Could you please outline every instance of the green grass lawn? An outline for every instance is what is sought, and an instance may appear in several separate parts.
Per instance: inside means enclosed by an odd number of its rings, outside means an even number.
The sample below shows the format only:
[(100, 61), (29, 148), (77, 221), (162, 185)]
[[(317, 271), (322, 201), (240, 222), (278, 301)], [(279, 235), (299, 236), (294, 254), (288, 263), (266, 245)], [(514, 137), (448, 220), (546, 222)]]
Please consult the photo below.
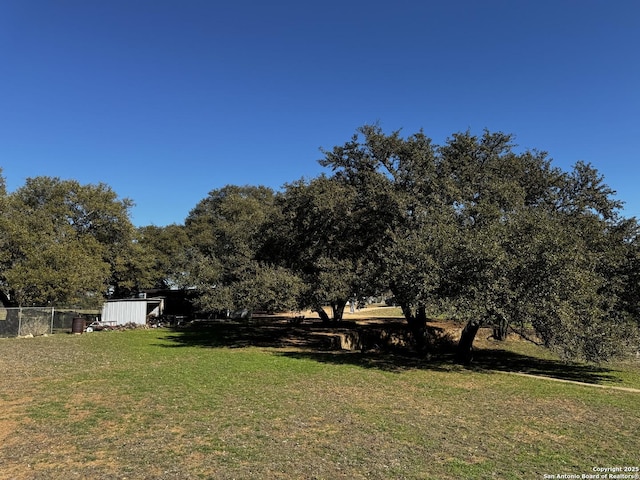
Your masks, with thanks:
[(143, 330), (0, 340), (0, 478), (69, 479), (196, 479), (200, 478), (349, 479), (371, 478), (382, 479), (543, 479), (544, 475), (593, 474), (593, 467), (640, 466), (640, 393), (512, 374), (517, 372), (603, 385), (640, 389), (640, 368), (636, 362), (604, 366), (566, 365), (531, 345), (516, 341), (484, 345), (471, 369), (452, 365), (447, 356), (423, 360), (373, 353), (327, 351), (316, 348), (295, 348), (283, 341), (239, 341), (243, 338), (213, 327), (193, 331)]

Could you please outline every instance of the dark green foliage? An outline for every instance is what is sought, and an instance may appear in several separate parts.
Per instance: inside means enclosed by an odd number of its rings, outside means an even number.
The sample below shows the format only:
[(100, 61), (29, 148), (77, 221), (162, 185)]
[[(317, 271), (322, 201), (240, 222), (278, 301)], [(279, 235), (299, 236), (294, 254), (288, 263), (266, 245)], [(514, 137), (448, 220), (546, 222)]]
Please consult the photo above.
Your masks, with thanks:
[[(267, 257), (281, 264), (303, 280), (305, 286), (300, 297), (300, 306), (313, 308), (325, 320), (341, 321), (346, 301), (368, 294), (375, 287), (367, 257), (372, 238), (369, 232), (371, 210), (359, 203), (356, 189), (336, 179), (321, 176), (308, 182), (301, 180), (286, 186), (285, 192), (277, 198), (277, 211), (265, 230), (268, 240), (263, 253)], [(332, 316), (328, 316), (322, 308), (325, 304), (331, 306)]]
[(638, 319), (637, 230), (636, 220), (620, 219), (617, 213), (621, 205), (595, 169), (579, 161), (570, 173), (554, 168), (544, 152), (516, 153), (508, 134), (485, 132), (480, 138), (467, 133), (454, 134), (444, 146), (436, 147), (420, 132), (403, 140), (397, 131), (387, 136), (376, 126), (364, 126), (347, 144), (327, 152), (322, 164), (335, 170), (335, 179), (356, 190), (359, 204), (370, 211), (362, 217), (374, 219), (369, 225), (369, 261), (380, 263), (379, 276), (384, 278), (402, 308), (410, 325), (423, 326), (430, 310), (449, 313), (469, 322), (460, 343), (462, 361), (467, 361), (479, 326), (493, 326), (496, 336), (503, 339), (510, 325), (522, 330), (532, 327), (543, 343), (568, 357), (600, 361), (622, 352), (635, 337), (632, 322)]
[(191, 248), (191, 243), (184, 226), (174, 224), (163, 227), (153, 226), (146, 226), (138, 229), (138, 243), (144, 253), (144, 257), (147, 261), (147, 267), (140, 275), (146, 275), (145, 288), (155, 288), (164, 289), (189, 287), (185, 270), (189, 252)]
[(243, 309), (277, 310), (295, 308), (301, 281), (287, 270), (262, 261), (258, 253), (264, 249), (264, 227), (275, 211), (275, 193), (267, 187), (237, 186), (230, 185), (212, 192), (194, 208), (186, 220), (185, 231), (190, 240), (185, 267), (185, 281), (199, 290), (198, 307), (207, 312)]
[(429, 317), (444, 314), (466, 322), (461, 341), (459, 360), (469, 362), (475, 336), (481, 327), (492, 327), (497, 340), (514, 331), (530, 336), (565, 357), (601, 361), (638, 347), (638, 328), (640, 321), (640, 250), (637, 220), (619, 217), (620, 203), (595, 168), (580, 161), (568, 172), (555, 168), (545, 152), (516, 150), (510, 135), (485, 131), (480, 137), (467, 132), (453, 134), (442, 146), (435, 145), (421, 131), (405, 138), (398, 131), (387, 135), (377, 126), (365, 125), (346, 144), (323, 151), (322, 163), (332, 174), (290, 183), (279, 194), (264, 186), (228, 186), (213, 191), (193, 208), (183, 226), (133, 228), (128, 218), (129, 200), (120, 200), (106, 185), (89, 186), (47, 177), (30, 178), (24, 187), (8, 195), (0, 174), (0, 298), (3, 302), (75, 304), (98, 303), (109, 288), (116, 296), (127, 296), (142, 288), (190, 287), (197, 291), (198, 304), (203, 312), (243, 309), (273, 311), (312, 308), (325, 320), (341, 320), (347, 301), (391, 291), (420, 347)]
[(132, 256), (133, 227), (129, 220), (128, 211), (132, 204), (128, 199), (120, 200), (107, 185), (82, 185), (75, 181), (48, 177), (28, 178), (25, 185), (9, 195), (2, 195), (2, 213), (0, 226), (3, 250), (0, 267), (0, 286), (5, 297), (19, 305), (98, 306), (110, 286), (115, 290), (132, 281), (126, 259)]

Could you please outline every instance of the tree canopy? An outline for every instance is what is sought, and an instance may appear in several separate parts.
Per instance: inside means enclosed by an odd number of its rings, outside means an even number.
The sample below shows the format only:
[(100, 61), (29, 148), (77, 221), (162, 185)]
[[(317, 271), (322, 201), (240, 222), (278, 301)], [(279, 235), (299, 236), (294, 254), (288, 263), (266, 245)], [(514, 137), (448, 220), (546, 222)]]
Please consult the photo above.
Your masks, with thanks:
[(466, 322), (459, 345), (459, 360), (469, 362), (475, 336), (481, 327), (492, 327), (494, 337), (501, 340), (511, 330), (523, 335), (532, 330), (538, 340), (566, 357), (602, 361), (621, 352), (630, 342), (636, 342), (640, 320), (640, 250), (637, 221), (620, 215), (622, 203), (593, 166), (579, 161), (568, 172), (555, 167), (546, 152), (517, 150), (512, 136), (501, 132), (456, 133), (437, 146), (421, 131), (403, 138), (399, 131), (387, 134), (377, 125), (364, 125), (345, 143), (323, 151), (320, 163), (329, 173), (291, 182), (277, 192), (265, 186), (227, 186), (211, 191), (188, 215), (183, 225), (133, 227), (129, 219), (130, 199), (121, 199), (106, 185), (82, 185), (75, 181), (46, 177), (33, 178), (13, 193), (8, 193), (0, 173), (0, 299), (18, 304), (98, 304), (104, 295), (129, 296), (144, 288), (193, 288), (200, 310), (205, 313), (242, 309), (275, 311), (313, 308), (324, 321), (341, 320), (347, 301), (391, 291), (421, 349), (427, 321), (434, 315), (445, 315)]
[(299, 279), (285, 269), (263, 262), (258, 254), (264, 242), (262, 230), (275, 211), (275, 193), (271, 188), (260, 186), (229, 186), (211, 191), (190, 213), (185, 222), (186, 231), (191, 243), (187, 261), (188, 281), (198, 289), (198, 305), (203, 311), (215, 313), (222, 310), (255, 309), (276, 310), (296, 308), (297, 303), (297, 291), (300, 287)]
[(2, 232), (3, 250), (0, 273), (0, 286), (5, 300), (18, 305), (99, 305), (109, 288), (118, 289), (128, 282), (134, 282), (125, 261), (131, 248), (134, 229), (129, 219), (130, 199), (120, 200), (107, 185), (82, 185), (75, 181), (46, 177), (27, 178), (26, 184), (11, 194), (3, 196), (0, 228)]
[[(615, 354), (628, 337), (634, 306), (619, 299), (637, 296), (638, 283), (621, 281), (618, 271), (630, 268), (626, 263), (637, 247), (636, 221), (619, 218), (621, 203), (593, 167), (579, 161), (569, 173), (553, 168), (545, 152), (516, 152), (510, 135), (485, 131), (479, 138), (468, 132), (452, 135), (443, 146), (435, 146), (420, 132), (403, 140), (398, 131), (386, 136), (378, 126), (365, 126), (346, 144), (327, 152), (322, 164), (333, 169), (336, 178), (357, 189), (362, 198), (376, 198), (369, 206), (381, 222), (368, 225), (377, 231), (372, 249), (383, 252), (382, 272), (410, 324), (424, 325), (427, 309), (436, 307), (468, 322), (460, 342), (461, 360), (468, 362), (474, 337), (481, 326), (494, 326), (495, 335), (502, 338), (509, 326), (531, 324), (544, 343), (567, 356), (599, 360)], [(384, 197), (384, 213), (380, 214), (380, 197)]]

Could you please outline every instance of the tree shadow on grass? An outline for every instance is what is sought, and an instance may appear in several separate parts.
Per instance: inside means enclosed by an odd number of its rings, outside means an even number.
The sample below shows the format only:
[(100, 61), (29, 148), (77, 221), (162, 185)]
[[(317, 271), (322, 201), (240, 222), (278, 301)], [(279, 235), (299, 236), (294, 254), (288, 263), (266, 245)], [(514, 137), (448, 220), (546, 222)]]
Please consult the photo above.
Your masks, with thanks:
[[(254, 347), (275, 349), (274, 354), (289, 358), (309, 360), (330, 364), (347, 365), (393, 372), (421, 369), (440, 371), (471, 371), (487, 373), (501, 372), (526, 374), (591, 384), (621, 382), (610, 368), (596, 365), (541, 358), (522, 354), (499, 348), (476, 349), (472, 365), (464, 367), (455, 363), (455, 342), (447, 336), (442, 336), (437, 327), (433, 327), (430, 338), (438, 341), (428, 347), (425, 354), (419, 354), (404, 347), (356, 345), (351, 349), (344, 349), (344, 338), (357, 331), (359, 338), (371, 337), (373, 332), (379, 333), (381, 324), (357, 325), (353, 322), (344, 322), (330, 326), (317, 322), (307, 322), (303, 324), (295, 324), (284, 318), (271, 318), (265, 321), (206, 321), (196, 322), (186, 328), (176, 329), (164, 339), (173, 342), (165, 347), (237, 348)], [(396, 321), (392, 328), (400, 331), (407, 328)]]
[(473, 362), (468, 368), (475, 371), (486, 372), (501, 372), (525, 374), (597, 385), (606, 382), (622, 383), (622, 381), (613, 374), (614, 370), (601, 365), (563, 361), (554, 359), (545, 359), (521, 354), (498, 348), (488, 348), (475, 351)]
[(418, 369), (453, 372), (470, 371), (491, 374), (497, 372), (525, 374), (596, 385), (604, 383), (621, 383), (620, 379), (615, 376), (613, 370), (600, 366), (586, 364), (568, 363), (558, 360), (549, 360), (520, 354), (504, 350), (482, 350), (477, 352), (471, 365), (467, 366), (457, 365), (454, 352), (441, 352), (423, 357), (375, 352), (312, 352), (308, 351), (280, 352), (276, 354), (287, 357), (302, 359), (311, 359), (322, 363), (355, 365), (364, 368), (373, 368), (393, 372), (399, 372)]
[(313, 335), (319, 329), (312, 325), (298, 325), (290, 322), (284, 318), (271, 319), (267, 322), (255, 321), (216, 320), (195, 322), (184, 328), (174, 329), (172, 334), (164, 338), (173, 342), (172, 347), (179, 347), (190, 346), (214, 348), (240, 348), (251, 347), (276, 348), (307, 348), (317, 350), (327, 350), (332, 348), (330, 339), (321, 335)]
[(311, 360), (326, 364), (341, 365), (349, 365), (367, 369), (375, 369), (390, 372), (399, 373), (412, 370), (427, 370), (448, 372), (458, 370), (463, 368), (455, 364), (453, 354), (449, 355), (440, 354), (436, 356), (425, 357), (416, 355), (409, 352), (404, 354), (396, 353), (368, 351), (364, 352), (356, 351), (327, 351), (323, 352), (303, 351), (282, 351), (274, 354), (284, 357), (305, 360)]

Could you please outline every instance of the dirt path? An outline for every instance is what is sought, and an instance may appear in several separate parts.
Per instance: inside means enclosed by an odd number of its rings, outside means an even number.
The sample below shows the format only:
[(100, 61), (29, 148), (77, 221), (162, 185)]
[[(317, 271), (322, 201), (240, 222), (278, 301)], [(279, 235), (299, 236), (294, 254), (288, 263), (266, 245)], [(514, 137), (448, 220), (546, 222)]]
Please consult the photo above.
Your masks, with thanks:
[(640, 393), (640, 389), (633, 388), (629, 387), (622, 387), (610, 385), (603, 385), (581, 382), (572, 380), (560, 379), (546, 376), (530, 374), (519, 372), (515, 372), (495, 371), (496, 373), (500, 373), (512, 375), (516, 375), (526, 377), (541, 379), (558, 382), (567, 383), (584, 386), (591, 387), (616, 390), (635, 393)]

